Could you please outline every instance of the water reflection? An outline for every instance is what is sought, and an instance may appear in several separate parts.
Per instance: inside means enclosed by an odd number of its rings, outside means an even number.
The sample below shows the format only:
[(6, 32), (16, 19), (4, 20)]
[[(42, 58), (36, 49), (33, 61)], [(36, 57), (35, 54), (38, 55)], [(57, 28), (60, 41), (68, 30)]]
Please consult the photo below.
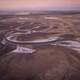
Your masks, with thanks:
[(54, 43), (57, 45), (69, 48), (80, 52), (80, 42), (76, 41), (68, 40), (63, 40), (65, 41), (61, 41)]
[[(7, 41), (11, 43), (16, 44), (17, 47), (15, 51), (14, 49), (13, 52), (22, 53), (32, 53), (36, 51), (36, 49), (34, 49), (35, 44), (36, 45), (40, 46), (47, 45), (45, 46), (52, 45), (57, 45), (65, 47), (79, 51), (80, 51), (79, 48), (80, 50), (80, 42), (76, 40), (77, 38), (77, 37), (73, 35), (75, 34), (67, 34), (59, 35), (61, 36), (56, 35), (57, 33), (54, 35), (54, 33), (50, 33), (47, 31), (53, 29), (53, 26), (46, 25), (46, 22), (45, 24), (40, 22), (36, 22), (28, 21), (24, 23), (24, 26), (23, 24), (14, 29), (14, 32), (13, 30), (7, 33), (5, 39), (6, 37), (6, 40), (4, 39), (0, 42), (5, 45), (7, 42)], [(27, 45), (31, 45), (33, 47), (28, 47)], [(57, 20), (57, 18), (53, 18), (56, 20)], [(46, 18), (48, 18), (47, 16)], [(52, 17), (51, 19), (53, 19)]]
[[(39, 47), (37, 46), (42, 46), (52, 42), (55, 42), (56, 41), (58, 37), (54, 37), (54, 35), (53, 34), (38, 32), (33, 33), (21, 32), (13, 32), (11, 33), (11, 32), (7, 34), (9, 35), (6, 35), (6, 40), (9, 42), (13, 43), (17, 45), (17, 48), (11, 52), (14, 53), (32, 53), (36, 52), (36, 49), (34, 49), (34, 45), (35, 46)], [(40, 45), (38, 45), (38, 44), (39, 44)]]
[(25, 53), (29, 53), (30, 54), (36, 52), (36, 50), (34, 49), (27, 48), (19, 46), (17, 46), (17, 48), (10, 53), (21, 53), (19, 54), (23, 53), (21, 54)]
[[(30, 33), (26, 31), (27, 32), (20, 32), (16, 31), (18, 32), (12, 32), (8, 33), (7, 37), (6, 35), (6, 40), (12, 43), (16, 44), (17, 46), (16, 50), (13, 50), (14, 54), (15, 52), (18, 53), (33, 53), (37, 50), (33, 48), (35, 47), (33, 46), (39, 45), (37, 46), (41, 46), (46, 45), (46, 46), (51, 45), (56, 45), (61, 46), (72, 49), (76, 50), (80, 52), (80, 42), (75, 39), (76, 37), (70, 34), (71, 35), (67, 34), (63, 36), (53, 36), (55, 35), (51, 33), (39, 32), (32, 32)], [(27, 45), (31, 45), (33, 47), (28, 47)], [(3, 40), (3, 44), (5, 41), (5, 40)]]
[[(21, 32), (30, 32), (28, 31), (33, 32), (45, 32), (52, 29), (53, 27), (54, 26), (50, 26), (39, 22), (29, 22), (25, 24), (16, 28), (15, 30)], [(27, 25), (26, 26), (26, 24), (27, 24)]]
[(53, 35), (55, 34), (43, 33), (38, 32), (32, 33), (24, 33), (26, 32), (22, 33), (20, 32), (16, 32), (14, 33), (13, 33), (7, 36), (6, 39), (11, 42), (17, 43), (21, 44), (20, 43), (22, 44), (27, 43), (25, 44), (32, 43), (32, 44), (35, 43), (35, 44), (38, 43), (46, 43), (55, 41), (59, 38)]

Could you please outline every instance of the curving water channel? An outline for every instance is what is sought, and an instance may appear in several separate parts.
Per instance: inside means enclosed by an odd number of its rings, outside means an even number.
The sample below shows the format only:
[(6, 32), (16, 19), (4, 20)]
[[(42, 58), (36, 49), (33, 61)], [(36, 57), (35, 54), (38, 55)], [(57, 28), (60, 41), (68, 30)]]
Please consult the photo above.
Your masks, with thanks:
[[(17, 46), (16, 50), (14, 50), (11, 52), (18, 53), (32, 53), (36, 52), (36, 49), (34, 49), (34, 46), (38, 45), (39, 46), (43, 46), (44, 45), (48, 46), (49, 45), (53, 45), (54, 46), (55, 45), (62, 46), (66, 48), (72, 49), (77, 51), (80, 52), (80, 42), (76, 40), (74, 40), (70, 38), (67, 39), (67, 37), (55, 36), (54, 35), (54, 34), (40, 32), (30, 33), (25, 32), (27, 33), (23, 32), (25, 33), (18, 32), (14, 32), (16, 33), (9, 34), (6, 36), (6, 40), (15, 44), (17, 44)], [(29, 45), (30, 45), (30, 47), (26, 46)]]
[(50, 26), (44, 24), (38, 23), (33, 22), (35, 23), (30, 22), (32, 23), (30, 23), (26, 26), (27, 25), (17, 27), (16, 30), (16, 31), (23, 32), (27, 32), (25, 31), (30, 32), (45, 32), (52, 29), (54, 27)]
[(57, 45), (65, 47), (71, 49), (78, 51), (80, 54), (80, 42), (72, 40), (62, 40), (64, 41), (59, 41), (54, 44), (53, 42), (51, 45)]
[[(73, 35), (72, 37), (70, 36), (67, 38), (66, 36), (61, 36), (55, 34), (54, 36), (54, 32), (55, 32), (60, 31), (58, 30), (56, 31), (57, 27), (56, 29), (53, 28), (56, 26), (53, 26), (49, 25), (51, 26), (42, 23), (36, 22), (27, 22), (27, 26), (25, 23), (23, 26), (18, 26), (18, 27), (14, 29), (15, 30), (6, 34), (5, 39), (9, 42), (16, 44), (17, 46), (16, 50), (14, 50), (11, 52), (18, 53), (32, 53), (36, 52), (36, 49), (34, 49), (35, 44), (36, 45), (42, 46), (45, 45), (49, 46), (47, 45), (54, 45), (52, 46), (56, 45), (61, 46), (75, 50), (79, 52), (80, 52), (80, 42), (76, 40), (75, 41), (76, 37), (75, 36), (73, 40)], [(66, 28), (68, 26), (68, 27), (72, 26), (72, 24), (63, 20), (63, 19), (56, 17), (44, 17), (44, 19), (49, 20), (53, 20), (55, 21), (53, 22), (58, 21), (57, 24), (58, 22), (59, 26), (58, 25), (59, 29), (62, 25), (63, 27), (64, 28), (65, 26), (65, 29), (62, 29), (60, 29), (63, 34), (64, 35), (64, 32), (68, 31), (67, 30), (67, 29)], [(4, 44), (7, 42), (4, 40), (2, 40), (2, 44)], [(52, 33), (51, 33), (47, 31), (51, 31), (52, 29)], [(66, 26), (63, 25), (66, 24)], [(66, 30), (67, 31), (65, 31), (63, 30)], [(26, 46), (29, 45), (31, 46)]]

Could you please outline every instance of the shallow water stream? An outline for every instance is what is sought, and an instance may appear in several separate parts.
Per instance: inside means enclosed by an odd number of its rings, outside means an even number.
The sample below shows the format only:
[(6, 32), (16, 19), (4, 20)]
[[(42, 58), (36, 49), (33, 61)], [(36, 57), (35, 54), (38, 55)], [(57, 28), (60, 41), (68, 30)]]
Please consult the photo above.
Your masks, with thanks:
[[(47, 45), (45, 46), (52, 45), (63, 46), (63, 47), (75, 50), (79, 52), (80, 52), (80, 42), (75, 39), (77, 38), (73, 39), (69, 36), (72, 36), (68, 34), (69, 37), (65, 37), (65, 34), (63, 37), (59, 36), (54, 36), (54, 34), (52, 34), (40, 32), (36, 33), (38, 32), (32, 33), (25, 33), (18, 32), (11, 34), (6, 37), (7, 41), (9, 41), (13, 43), (18, 45), (15, 51), (14, 49), (13, 52), (22, 53), (32, 53), (36, 51), (36, 49), (32, 48), (37, 45), (40, 46)], [(28, 47), (27, 45), (31, 45), (33, 47)]]

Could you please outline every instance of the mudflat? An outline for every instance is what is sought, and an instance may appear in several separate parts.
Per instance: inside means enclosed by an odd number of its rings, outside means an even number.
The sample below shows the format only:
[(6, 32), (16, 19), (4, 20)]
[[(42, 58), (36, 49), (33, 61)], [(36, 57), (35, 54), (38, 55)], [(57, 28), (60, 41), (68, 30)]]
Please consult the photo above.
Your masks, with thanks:
[[(69, 14), (65, 15), (63, 14), (61, 15), (28, 15), (24, 16), (20, 15), (12, 16), (0, 16), (0, 55), (1, 53), (0, 60), (0, 80), (80, 80), (80, 27), (79, 29), (80, 23), (80, 14)], [(12, 35), (16, 33), (18, 34), (14, 35)], [(29, 51), (29, 50), (33, 50), (34, 51)], [(21, 53), (20, 51), (21, 49)], [(18, 48), (19, 47), (21, 48)], [(16, 49), (18, 50), (15, 50)]]

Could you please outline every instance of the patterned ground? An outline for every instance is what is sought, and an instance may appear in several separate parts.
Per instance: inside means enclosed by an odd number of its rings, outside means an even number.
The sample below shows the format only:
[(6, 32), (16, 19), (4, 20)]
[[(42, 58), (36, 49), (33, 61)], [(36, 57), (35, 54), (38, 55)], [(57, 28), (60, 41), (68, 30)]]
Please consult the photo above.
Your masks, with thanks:
[[(31, 15), (27, 16), (0, 16), (0, 42), (1, 40), (0, 47), (0, 80), (80, 80), (80, 14), (76, 14), (72, 15), (39, 15), (35, 16)], [(27, 41), (33, 40), (47, 38), (50, 36), (54, 37), (58, 37), (56, 41), (55, 42), (34, 44), (15, 44), (5, 40), (4, 38), (5, 36), (9, 38), (10, 34), (11, 35), (16, 32), (18, 32), (18, 34), (23, 33), (28, 33), (28, 36), (24, 37), (26, 36), (18, 36), (18, 40), (29, 40)], [(12, 50), (19, 46), (23, 47), (25, 46), (27, 47), (36, 50), (31, 54), (26, 54), (27, 52), (25, 53), (15, 52)], [(15, 40), (16, 39), (15, 36), (10, 37)], [(25, 50), (26, 51), (24, 48), (23, 51)], [(23, 38), (25, 37), (25, 39)], [(33, 33), (35, 34), (32, 34)]]

